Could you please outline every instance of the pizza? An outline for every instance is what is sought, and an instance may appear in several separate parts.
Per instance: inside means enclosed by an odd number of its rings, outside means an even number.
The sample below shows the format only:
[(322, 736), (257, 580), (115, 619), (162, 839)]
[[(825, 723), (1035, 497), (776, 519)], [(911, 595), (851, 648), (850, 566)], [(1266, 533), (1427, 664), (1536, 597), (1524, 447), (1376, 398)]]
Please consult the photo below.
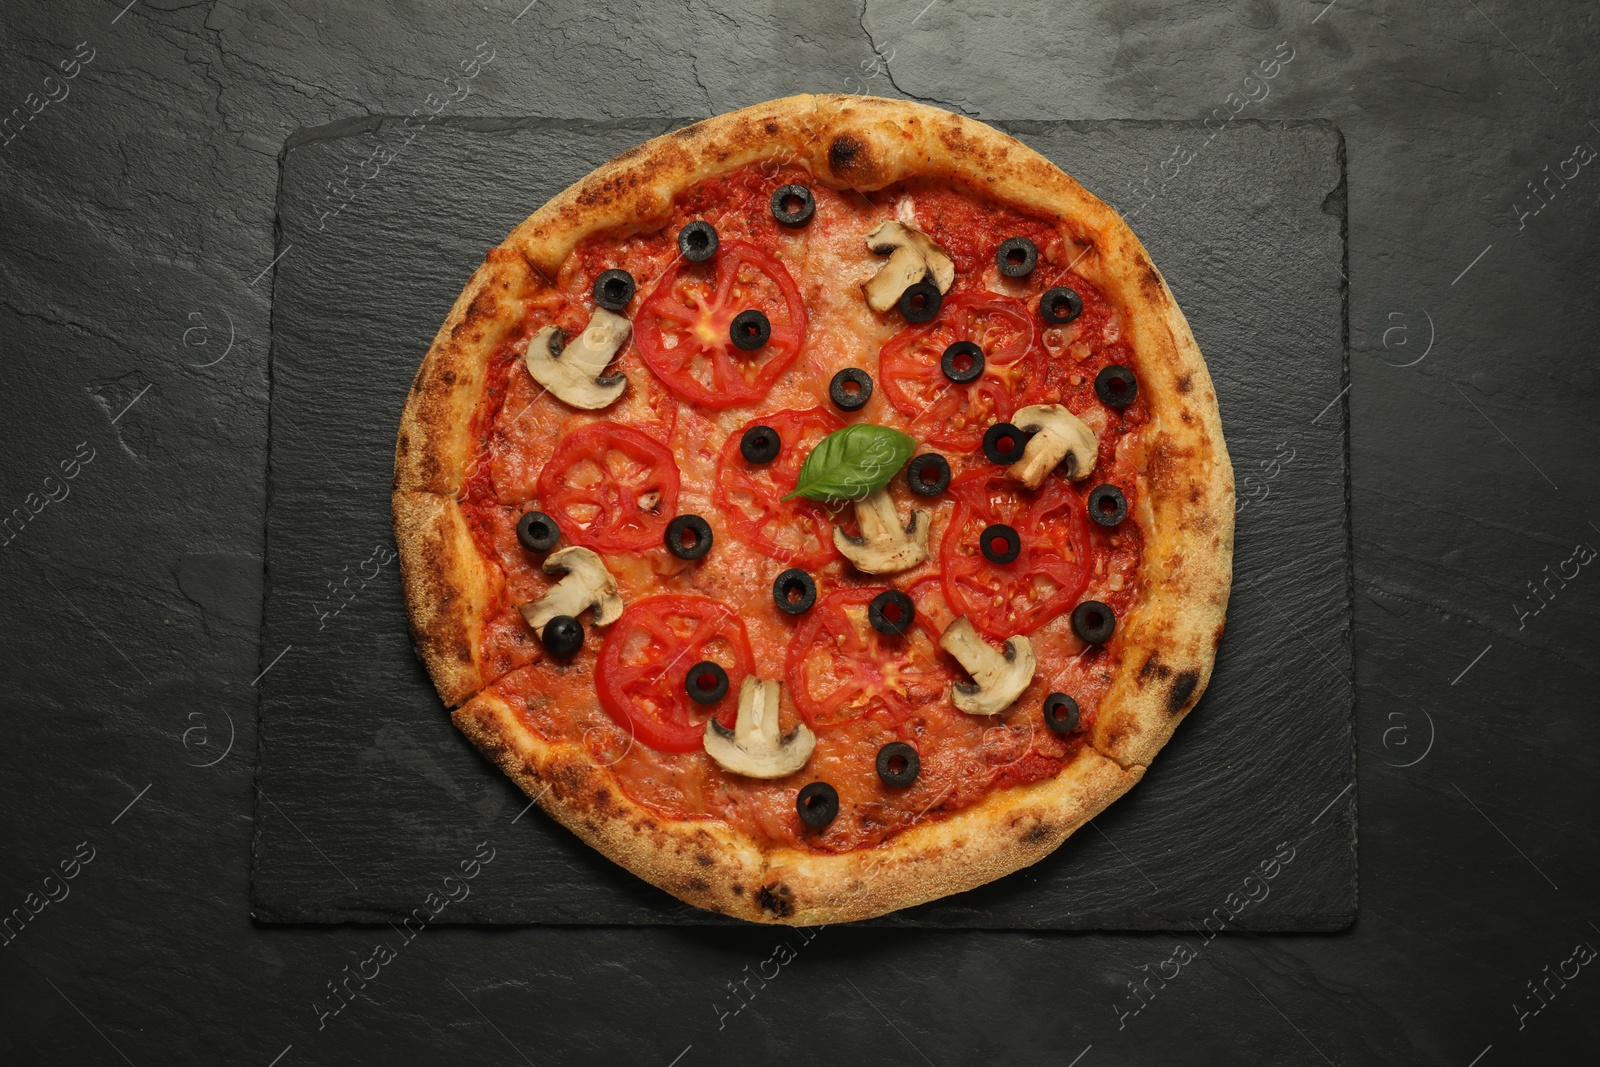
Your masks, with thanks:
[(1234, 487), (1212, 383), (1190, 330), (1162, 277), (1122, 218), (1043, 157), (992, 127), (924, 105), (866, 97), (795, 96), (713, 118), (632, 148), (545, 203), (484, 258), (425, 355), (406, 402), (397, 439), (393, 517), (415, 646), (460, 730), (553, 818), (619, 865), (691, 905), (749, 921), (803, 925), (865, 919), (979, 886), (1040, 860), (1133, 785), (1206, 688), (1222, 631), (1231, 578)]

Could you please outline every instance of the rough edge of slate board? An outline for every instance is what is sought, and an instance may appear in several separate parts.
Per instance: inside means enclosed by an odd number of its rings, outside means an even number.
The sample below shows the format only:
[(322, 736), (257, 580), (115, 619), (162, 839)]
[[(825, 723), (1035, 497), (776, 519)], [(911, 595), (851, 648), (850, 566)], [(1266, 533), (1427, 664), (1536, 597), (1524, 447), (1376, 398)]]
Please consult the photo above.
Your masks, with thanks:
[[(925, 913), (936, 910), (961, 911), (962, 900), (985, 892), (981, 889), (872, 921), (869, 925), (929, 928), (1075, 929), (1189, 929), (1180, 918), (1162, 919), (1159, 908), (1147, 908), (1146, 921), (1027, 926), (1014, 923), (984, 924), (978, 914), (971, 914), (966, 922), (950, 915), (942, 921)], [(1349, 793), (1345, 803), (1348, 815), (1350, 860), (1350, 905), (1310, 918), (1257, 926), (1246, 920), (1229, 925), (1228, 930), (1256, 930), (1330, 932), (1346, 928), (1354, 921), (1356, 900), (1355, 839), (1355, 799), (1351, 789), (1334, 798), (1330, 808)], [(604, 126), (639, 130), (640, 139), (681, 126), (684, 121), (664, 120), (626, 120), (601, 124), (579, 120), (477, 120), (452, 120), (443, 124), (453, 129), (490, 133), (538, 127), (579, 131)], [(1342, 435), (1340, 463), (1344, 507), (1341, 522), (1344, 541), (1342, 621), (1346, 637), (1353, 620), (1353, 573), (1348, 505), (1349, 497), (1349, 450), (1348, 409), (1341, 392), (1334, 402)], [(729, 925), (735, 921), (689, 908), (612, 866), (598, 855), (591, 855), (597, 866), (611, 872), (612, 876), (636, 883), (648, 906), (660, 902), (660, 913), (645, 924)], [(393, 120), (367, 117), (294, 133), (280, 156), (279, 239), (282, 243), (283, 181), (290, 151), (307, 145), (378, 131)], [(1344, 142), (1336, 127), (1322, 121), (1282, 123), (1251, 122), (1246, 125), (1285, 130), (1303, 127), (1321, 127), (1333, 133), (1338, 177), (1337, 186), (1325, 197), (1324, 206), (1336, 199), (1338, 208), (1341, 274), (1347, 276), (1348, 252), (1348, 222)], [(259, 899), (253, 913), (258, 920), (271, 922), (344, 921), (382, 921), (396, 917), (398, 912), (387, 907), (374, 909), (339, 907), (320, 909), (293, 909), (293, 914), (284, 914)], [(993, 124), (1026, 140), (1030, 134), (1041, 135), (1062, 127), (1078, 130), (1122, 128), (1174, 130), (1181, 133), (1181, 124), (1153, 121), (1111, 121), (1103, 122), (1066, 122), (1032, 121), (1010, 123), (998, 122)], [(1348, 282), (1340, 280), (1341, 359), (1339, 378), (1348, 387), (1349, 364)], [(252, 894), (255, 894), (265, 820), (262, 803), (259, 799), (253, 849)], [(521, 923), (593, 923), (595, 919), (555, 917), (497, 921)], [(1349, 766), (1344, 774), (1354, 786), (1354, 732), (1349, 729)], [(485, 921), (483, 916), (459, 911), (453, 916), (441, 916), (441, 921)], [(262, 720), (258, 746), (258, 780), (261, 774), (267, 724)], [(1037, 879), (1031, 868), (1013, 875), (998, 884)], [(1348, 667), (1354, 655), (1345, 643), (1338, 651)], [(1086, 828), (1056, 855), (1058, 860), (1087, 832)], [(1353, 691), (1343, 705), (1353, 722)], [(1101, 816), (1102, 821), (1113, 817), (1126, 799)], [(261, 666), (266, 667), (269, 650), (263, 646)], [(272, 489), (270, 478), (268, 490), (270, 502)]]

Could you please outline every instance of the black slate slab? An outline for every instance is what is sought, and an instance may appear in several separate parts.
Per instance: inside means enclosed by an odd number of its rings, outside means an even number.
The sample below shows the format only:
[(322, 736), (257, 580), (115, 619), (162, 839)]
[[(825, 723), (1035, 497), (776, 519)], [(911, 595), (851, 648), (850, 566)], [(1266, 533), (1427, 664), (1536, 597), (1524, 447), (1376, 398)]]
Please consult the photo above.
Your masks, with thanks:
[[(387, 511), (394, 426), (413, 372), (445, 311), (484, 252), (538, 204), (600, 162), (678, 122), (439, 121), (418, 135), (392, 120), (366, 120), (305, 131), (291, 139), (283, 160), (273, 324), (267, 573), (252, 915), (269, 923), (386, 920), (408, 913), (488, 835), (496, 842), (494, 872), (438, 921), (653, 924), (719, 922), (617, 869), (544, 817), (455, 732), (413, 653), (404, 620)], [(1344, 196), (1341, 136), (1329, 125), (1236, 123), (1212, 139), (1195, 124), (1017, 123), (1008, 128), (1128, 214), (1186, 311), (1215, 379), (1241, 491), (1234, 598), (1213, 687), (1137, 788), (1045, 862), (988, 887), (882, 919), (882, 925), (1071, 929), (1187, 929), (1219, 914), (1255, 931), (1327, 931), (1348, 926), (1356, 906), (1345, 409)], [(1265, 862), (1289, 856), (1294, 878), (1245, 881)]]

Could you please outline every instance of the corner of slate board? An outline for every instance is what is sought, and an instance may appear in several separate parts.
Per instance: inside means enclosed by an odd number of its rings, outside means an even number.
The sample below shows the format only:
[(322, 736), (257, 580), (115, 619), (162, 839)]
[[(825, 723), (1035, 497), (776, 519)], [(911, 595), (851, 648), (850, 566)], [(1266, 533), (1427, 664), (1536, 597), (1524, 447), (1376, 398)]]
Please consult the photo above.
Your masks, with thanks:
[[(409, 914), (486, 841), (496, 854), (461, 904), (448, 907), (434, 922), (722, 925), (730, 921), (690, 908), (625, 873), (551, 822), (456, 733), (412, 650), (394, 565), (346, 586), (394, 549), (387, 508), (393, 436), (408, 384), (438, 324), (482, 255), (540, 203), (611, 156), (684, 121), (469, 120), (436, 122), (414, 138), (397, 120), (365, 121), (297, 133), (285, 148), (279, 207), (282, 242), (274, 295), (267, 571), (262, 667), (290, 648), (263, 678), (252, 914), (264, 922), (391, 921)], [(1353, 922), (1356, 902), (1347, 463), (1342, 140), (1334, 127), (1316, 123), (1236, 123), (1208, 141), (1202, 127), (1179, 123), (1014, 123), (1006, 127), (1127, 214), (1188, 315), (1217, 387), (1240, 492), (1233, 604), (1212, 687), (1137, 787), (1045, 861), (991, 885), (865, 924), (933, 928), (1118, 929), (1336, 931)], [(1162, 164), (1185, 146), (1194, 156), (1175, 176)]]

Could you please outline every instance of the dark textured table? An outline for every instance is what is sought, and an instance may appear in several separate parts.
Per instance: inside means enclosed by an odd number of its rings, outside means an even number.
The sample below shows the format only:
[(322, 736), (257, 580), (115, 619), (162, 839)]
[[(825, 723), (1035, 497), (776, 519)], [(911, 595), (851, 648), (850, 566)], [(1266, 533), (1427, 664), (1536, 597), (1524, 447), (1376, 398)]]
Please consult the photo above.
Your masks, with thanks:
[[(309, 0), (5, 3), (0, 19), (7, 121), (0, 129), (4, 462), (5, 770), (0, 820), (0, 1058), (8, 1063), (313, 1062), (814, 1063), (1277, 1064), (1585, 1062), (1597, 1048), (1596, 771), (1597, 582), (1594, 320), (1596, 24), (1589, 8), (1551, 3), (1237, 3), (676, 5), (314, 3)], [(1125, 119), (1326, 119), (1344, 133), (1348, 189), (1349, 359), (1361, 892), (1357, 923), (1344, 934), (1235, 936), (846, 929), (259, 927), (248, 918), (252, 818), (287, 798), (255, 790), (257, 678), (276, 652), (260, 643), (271, 293), (280, 151), (291, 131), (433, 108), (463, 61), (493, 53), (449, 116), (618, 119), (710, 114), (804, 89), (912, 96), (992, 120)], [(1182, 214), (1185, 186), (1154, 183), (1130, 166), (1118, 207)], [(510, 822), (483, 846), (440, 841), (439, 877), (517, 841)], [(1185, 222), (1202, 255), (1238, 257), (1197, 212)], [(1248, 80), (1264, 58), (1293, 53), (1272, 81)], [(396, 738), (392, 759), (420, 756)]]

